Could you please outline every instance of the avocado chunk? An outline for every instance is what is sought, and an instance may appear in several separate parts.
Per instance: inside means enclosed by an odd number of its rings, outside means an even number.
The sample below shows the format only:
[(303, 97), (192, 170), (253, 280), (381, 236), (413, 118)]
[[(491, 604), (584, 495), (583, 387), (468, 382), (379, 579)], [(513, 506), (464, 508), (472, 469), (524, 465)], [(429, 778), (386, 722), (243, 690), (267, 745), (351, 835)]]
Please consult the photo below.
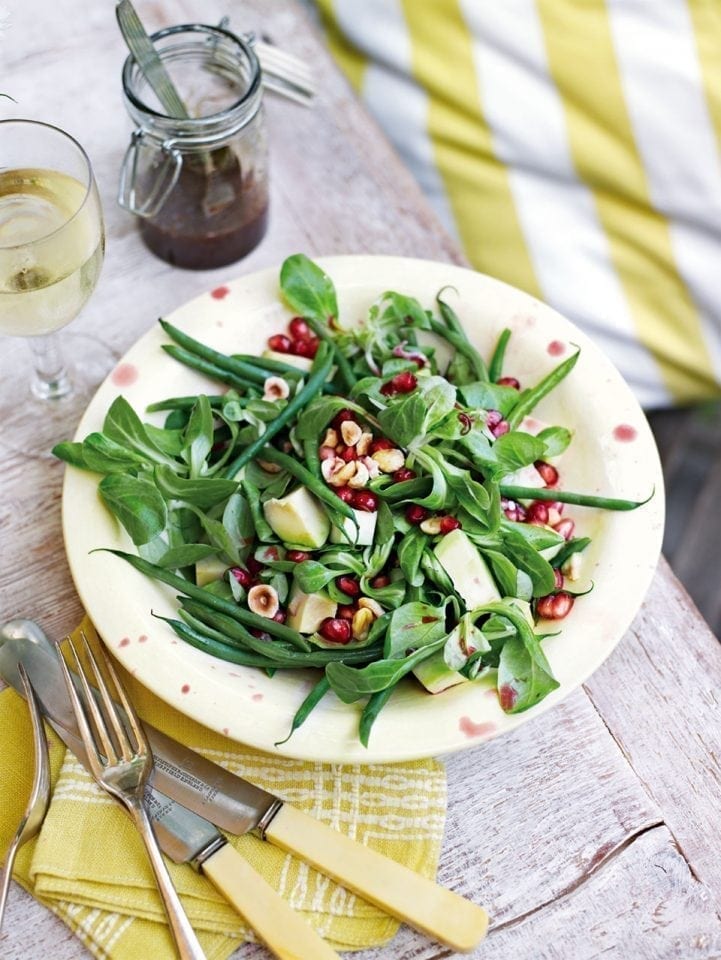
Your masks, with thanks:
[(319, 591), (313, 594), (305, 594), (296, 584), (292, 589), (288, 604), (288, 614), (287, 625), (298, 632), (305, 634), (311, 634), (317, 631), (323, 621), (329, 617), (334, 617), (337, 609), (337, 603), (331, 599), (325, 591)]
[(335, 543), (351, 543), (361, 546), (371, 545), (373, 542), (377, 518), (377, 514), (358, 510), (353, 510), (357, 525), (357, 530), (351, 518), (345, 518), (343, 528), (349, 540), (343, 534), (340, 528), (333, 526), (330, 535), (330, 542)]
[(326, 542), (330, 529), (330, 522), (320, 503), (306, 488), (301, 486), (290, 494), (280, 499), (272, 499), (266, 502), (263, 507), (266, 520), (276, 534), (283, 542), (311, 549), (321, 547)]
[(411, 671), (414, 675), (425, 688), (432, 694), (439, 693), (453, 686), (468, 682), (468, 679), (458, 672), (450, 668), (445, 662), (443, 650), (439, 650), (421, 662)]
[(453, 583), (454, 588), (461, 597), (469, 610), (490, 602), (500, 600), (500, 595), (492, 576), (483, 558), (462, 529), (456, 529), (445, 535), (434, 548), (434, 553)]
[(195, 566), (196, 584), (201, 587), (206, 586), (207, 584), (222, 578), (228, 568), (228, 564), (223, 561), (216, 555), (211, 555), (196, 562)]

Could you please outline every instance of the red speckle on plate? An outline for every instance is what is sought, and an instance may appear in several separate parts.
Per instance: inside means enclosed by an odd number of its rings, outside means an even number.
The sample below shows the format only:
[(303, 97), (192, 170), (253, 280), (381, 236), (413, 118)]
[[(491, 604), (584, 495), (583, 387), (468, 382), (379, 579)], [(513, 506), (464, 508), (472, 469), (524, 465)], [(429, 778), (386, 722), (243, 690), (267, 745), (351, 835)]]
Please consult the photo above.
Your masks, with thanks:
[(220, 300), (224, 299), (230, 292), (230, 288), (224, 285), (223, 285), (216, 288), (211, 291), (211, 297), (215, 299)]
[(190, 685), (186, 683), (181, 687), (181, 691), (184, 695), (190, 692)]
[(261, 693), (257, 693), (253, 695), (251, 699), (255, 702), (259, 702), (263, 700), (265, 696)]
[(477, 723), (473, 721), (467, 716), (462, 716), (459, 721), (459, 728), (468, 738), (476, 737), (492, 733), (496, 728), (496, 724), (489, 722), (485, 722)]
[(228, 727), (224, 727), (223, 729), (222, 727), (222, 732), (225, 736), (229, 736), (229, 729)]
[(127, 363), (120, 363), (114, 370), (111, 375), (111, 381), (117, 386), (125, 387), (133, 384), (138, 378), (138, 370), (133, 364)]
[(618, 424), (613, 431), (613, 435), (616, 440), (622, 442), (630, 442), (636, 439), (637, 435), (637, 429), (628, 424)]
[(547, 349), (548, 354), (552, 356), (559, 356), (566, 352), (566, 345), (562, 342), (558, 340), (553, 340), (548, 344)]
[(499, 701), (502, 708), (505, 711), (512, 709), (517, 699), (518, 695), (517, 691), (508, 684), (504, 684), (499, 688), (498, 693)]
[(129, 645), (131, 640), (127, 637), (123, 637), (119, 643), (118, 646), (120, 647), (124, 647)]
[(147, 635), (141, 635), (137, 638), (139, 643), (143, 643), (147, 642), (148, 638)]

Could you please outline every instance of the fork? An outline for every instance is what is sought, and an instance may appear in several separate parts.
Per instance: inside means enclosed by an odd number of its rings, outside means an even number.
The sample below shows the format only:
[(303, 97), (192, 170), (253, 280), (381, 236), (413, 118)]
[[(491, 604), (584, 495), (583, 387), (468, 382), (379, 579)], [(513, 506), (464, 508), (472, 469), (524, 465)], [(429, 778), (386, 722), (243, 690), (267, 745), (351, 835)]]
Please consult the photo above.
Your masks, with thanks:
[(204, 960), (204, 954), (182, 906), (163, 859), (144, 804), (144, 788), (152, 768), (152, 754), (137, 715), (109, 659), (101, 649), (100, 656), (115, 687), (124, 715), (120, 713), (85, 635), (81, 634), (94, 685), (98, 691), (97, 700), (92, 691), (88, 677), (71, 637), (66, 638), (76, 664), (81, 690), (76, 688), (62, 654), (58, 651), (59, 660), (92, 773), (100, 786), (126, 809), (141, 835), (147, 851), (178, 953), (182, 960)]

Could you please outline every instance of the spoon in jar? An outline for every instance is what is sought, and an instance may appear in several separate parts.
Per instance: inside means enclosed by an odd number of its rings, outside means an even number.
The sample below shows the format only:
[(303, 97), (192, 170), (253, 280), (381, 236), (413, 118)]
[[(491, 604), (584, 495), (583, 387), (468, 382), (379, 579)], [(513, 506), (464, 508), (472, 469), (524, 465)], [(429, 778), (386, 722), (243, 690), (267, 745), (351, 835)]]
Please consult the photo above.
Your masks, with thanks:
[(23, 684), (32, 722), (35, 762), (33, 784), (25, 811), (7, 853), (0, 877), (0, 929), (2, 926), (10, 880), (16, 855), (18, 851), (24, 844), (37, 835), (47, 812), (50, 799), (50, 783), (48, 745), (37, 698), (23, 665), (18, 663), (18, 671)]

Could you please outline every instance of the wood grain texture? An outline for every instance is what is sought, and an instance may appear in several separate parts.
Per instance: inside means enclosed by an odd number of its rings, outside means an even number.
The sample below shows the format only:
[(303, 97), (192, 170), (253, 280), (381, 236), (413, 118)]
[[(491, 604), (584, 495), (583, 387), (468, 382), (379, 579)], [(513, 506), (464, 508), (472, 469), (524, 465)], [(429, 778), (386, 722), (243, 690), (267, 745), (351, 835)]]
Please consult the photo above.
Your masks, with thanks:
[[(618, 650), (585, 686), (562, 704), (502, 739), (447, 759), (450, 808), (438, 879), (489, 909), (493, 927), (478, 957), (557, 960), (707, 958), (721, 955), (721, 876), (719, 691), (721, 687), (721, 650), (664, 562), (645, 605)], [(131, 128), (121, 105), (119, 75), (124, 53), (110, 6), (66, 0), (17, 0), (10, 32), (0, 47), (2, 84), (20, 103), (0, 103), (4, 116), (28, 116), (58, 122), (85, 143), (95, 166), (107, 218), (108, 252), (100, 284), (84, 313), (66, 335), (79, 350), (93, 338), (107, 350), (108, 366), (161, 315), (222, 281), (281, 261), (287, 254), (391, 253), (462, 262), (461, 255), (429, 210), (411, 178), (337, 73), (313, 28), (292, 0), (247, 2), (231, 12), (235, 29), (259, 29), (315, 66), (322, 94), (311, 111), (269, 97), (267, 106), (272, 156), (272, 219), (268, 236), (252, 255), (235, 266), (202, 273), (176, 270), (145, 252), (132, 219), (115, 206), (118, 170)], [(47, 459), (24, 460), (4, 454), (0, 486), (0, 615), (32, 615), (58, 638), (74, 626), (81, 614), (63, 555), (59, 507), (62, 466)], [(1, 955), (12, 960), (81, 960), (90, 954), (56, 919), (13, 885)], [(218, 0), (138, 0), (137, 7), (149, 27), (200, 19), (213, 23), (229, 10)], [(361, 960), (438, 960), (449, 952), (405, 927), (390, 946), (359, 953)], [(0, 391), (17, 390), (18, 363), (0, 348)], [(252, 943), (236, 952), (244, 960), (264, 960), (268, 951)], [(26, 421), (21, 428), (31, 448), (34, 424)]]

